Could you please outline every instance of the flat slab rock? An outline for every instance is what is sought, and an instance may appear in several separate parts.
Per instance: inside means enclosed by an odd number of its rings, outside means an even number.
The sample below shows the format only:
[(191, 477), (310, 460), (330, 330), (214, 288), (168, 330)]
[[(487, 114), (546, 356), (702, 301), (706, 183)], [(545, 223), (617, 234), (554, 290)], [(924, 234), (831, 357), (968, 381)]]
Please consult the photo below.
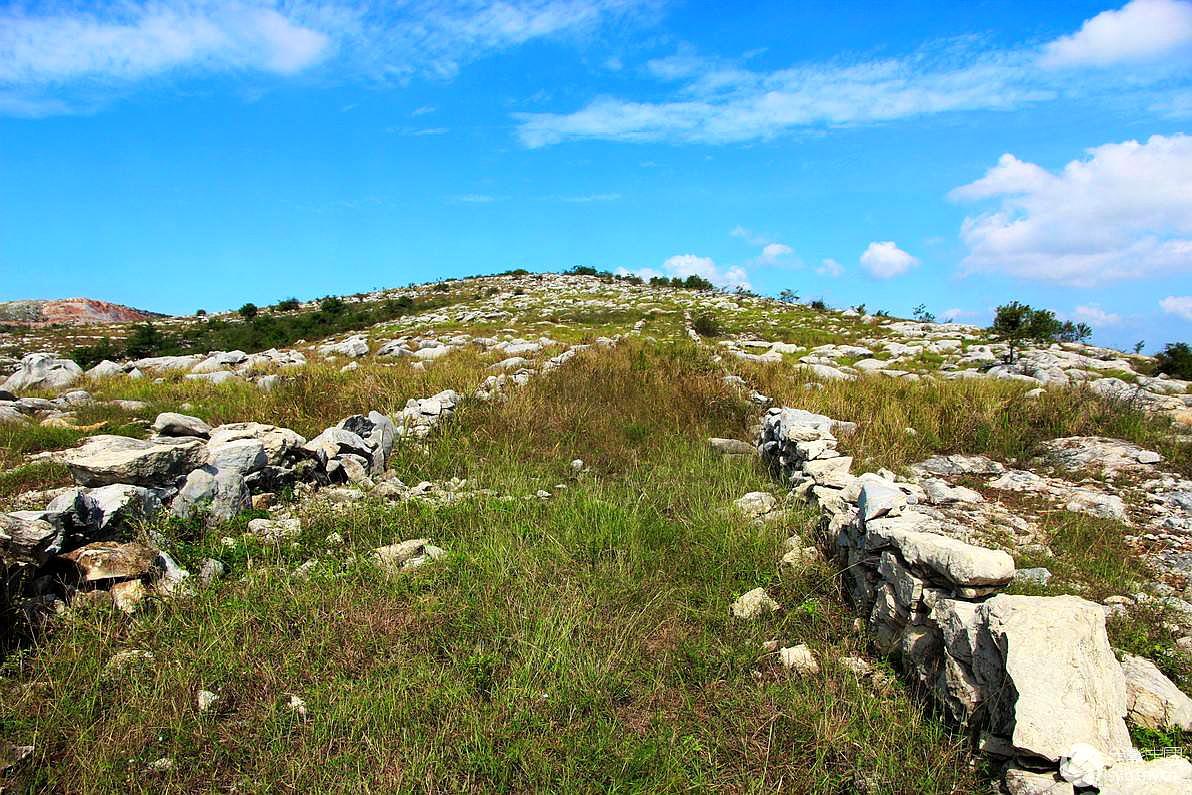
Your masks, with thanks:
[(908, 512), (896, 517), (865, 522), (866, 544), (868, 549), (896, 548), (911, 569), (920, 571), (929, 570), (959, 587), (982, 587), (1006, 584), (1013, 579), (1015, 571), (1013, 559), (1007, 552), (972, 545), (941, 535), (906, 529), (915, 525), (915, 514)]
[(102, 486), (120, 483), (145, 486), (170, 485), (179, 476), (201, 465), (206, 454), (206, 443), (199, 439), (185, 438), (175, 442), (154, 442), (113, 435), (90, 436), (80, 447), (64, 452), (61, 457), (77, 484), (85, 486)]

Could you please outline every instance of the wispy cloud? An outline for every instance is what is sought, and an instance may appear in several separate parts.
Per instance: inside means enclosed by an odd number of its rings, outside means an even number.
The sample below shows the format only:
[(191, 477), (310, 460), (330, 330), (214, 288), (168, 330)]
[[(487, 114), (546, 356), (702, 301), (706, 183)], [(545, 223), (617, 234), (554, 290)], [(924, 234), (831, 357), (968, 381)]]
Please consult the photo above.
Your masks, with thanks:
[(486, 194), (468, 193), (452, 197), (452, 200), (461, 203), (472, 203), (479, 204), (490, 203), (497, 201), (497, 197)]
[(92, 103), (145, 79), (169, 74), (250, 73), (287, 77), (335, 62), (334, 78), (359, 77), (375, 81), (402, 82), (417, 76), (449, 79), (470, 61), (541, 38), (574, 35), (593, 29), (607, 19), (632, 15), (655, 8), (659, 0), (418, 0), (392, 4), (358, 4), (343, 0), (140, 0), (93, 5), (67, 0), (51, 0), (43, 4), (0, 9), (0, 113), (38, 115), (67, 111), (83, 97)]
[(1186, 321), (1192, 321), (1192, 296), (1167, 296), (1159, 301), (1160, 307), (1164, 313), (1174, 315)]
[[(515, 113), (520, 141), (531, 148), (588, 139), (620, 141), (722, 144), (769, 139), (791, 131), (883, 123), (914, 117), (966, 111), (1007, 110), (1046, 101), (1068, 93), (1116, 90), (1112, 76), (1102, 73), (1097, 81), (1087, 81), (1072, 69), (1093, 63), (1132, 64), (1142, 61), (1131, 54), (1148, 49), (1170, 56), (1144, 75), (1132, 74), (1121, 78), (1144, 83), (1187, 73), (1188, 59), (1171, 57), (1186, 50), (1182, 21), (1192, 7), (1188, 0), (1134, 0), (1113, 19), (1089, 22), (1080, 32), (1055, 42), (1006, 49), (990, 48), (978, 36), (931, 42), (904, 56), (876, 59), (836, 59), (824, 62), (799, 64), (773, 71), (756, 71), (734, 62), (700, 57), (687, 47), (647, 63), (647, 74), (677, 87), (662, 101), (602, 96), (569, 113)], [(1052, 68), (1062, 61), (1069, 69)]]
[(620, 200), (623, 196), (619, 193), (598, 193), (594, 194), (588, 194), (568, 196), (561, 197), (561, 201), (569, 203), (583, 203), (606, 202), (611, 202)]

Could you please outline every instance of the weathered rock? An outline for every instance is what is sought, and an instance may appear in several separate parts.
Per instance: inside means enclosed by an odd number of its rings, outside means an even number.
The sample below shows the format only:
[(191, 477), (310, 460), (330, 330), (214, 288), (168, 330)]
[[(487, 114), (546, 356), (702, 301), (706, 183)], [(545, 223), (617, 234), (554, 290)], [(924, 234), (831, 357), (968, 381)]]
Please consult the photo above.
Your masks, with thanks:
[(957, 586), (993, 586), (1006, 584), (1012, 580), (1015, 571), (1013, 559), (1003, 551), (977, 547), (942, 535), (900, 529), (893, 523), (882, 519), (866, 523), (866, 548), (877, 550), (889, 546), (896, 548), (907, 565), (919, 572), (930, 571)]
[(207, 438), (211, 431), (211, 426), (199, 418), (174, 412), (164, 412), (157, 416), (152, 427), (156, 433), (163, 436), (192, 437)]
[(752, 620), (778, 610), (780, 606), (768, 594), (764, 588), (759, 587), (747, 592), (736, 599), (730, 607), (730, 612), (734, 617), (745, 620)]
[(1178, 728), (1184, 731), (1192, 731), (1192, 700), (1186, 695), (1149, 660), (1125, 653), (1122, 660), (1122, 667), (1126, 682), (1129, 719), (1137, 725), (1152, 729)]
[(114, 606), (121, 611), (130, 615), (136, 612), (139, 607), (149, 594), (143, 582), (137, 579), (114, 583), (111, 587), (110, 591)]
[(224, 441), (208, 444), (206, 466), (223, 471), (234, 471), (244, 475), (260, 470), (268, 464), (269, 460), (263, 444), (260, 440), (254, 438)]
[(1103, 610), (1093, 603), (1071, 596), (1041, 597), (1002, 594), (992, 598), (977, 607), (977, 614), (1000, 658), (991, 659), (989, 650), (980, 650), (973, 663), (978, 676), (999, 695), (993, 704), (995, 728), (1005, 729), (1015, 749), (1055, 762), (1079, 742), (1089, 744), (1111, 759), (1128, 758), (1133, 751), (1124, 719), (1127, 710), (1125, 677), (1108, 643)]
[(20, 511), (0, 515), (0, 562), (7, 560), (41, 565), (60, 551), (64, 540), (64, 529), (54, 516), (38, 511)]
[(1187, 795), (1192, 792), (1192, 763), (1180, 756), (1170, 756), (1143, 762), (1139, 761), (1120, 762), (1111, 766), (1100, 778), (1100, 795)]
[(819, 665), (814, 655), (806, 644), (800, 644), (796, 646), (780, 649), (779, 654), (782, 665), (800, 675), (814, 675), (819, 673)]
[(777, 502), (774, 496), (766, 492), (750, 492), (737, 499), (734, 504), (738, 511), (752, 518), (760, 517), (774, 510)]
[(249, 521), (247, 528), (249, 533), (264, 540), (276, 542), (288, 538), (297, 537), (301, 532), (301, 525), (300, 520), (293, 518), (280, 518), (278, 519), (253, 519)]
[(63, 454), (62, 458), (77, 483), (86, 486), (102, 486), (120, 483), (147, 486), (172, 485), (177, 478), (201, 464), (206, 451), (206, 445), (199, 439), (180, 440), (176, 443), (154, 443), (121, 436), (98, 435), (90, 437), (80, 446)]
[(858, 500), (858, 508), (859, 514), (864, 521), (876, 519), (886, 515), (906, 504), (906, 496), (896, 487), (892, 484), (875, 478), (871, 479), (866, 478), (860, 492)]
[(202, 516), (211, 523), (229, 520), (251, 508), (251, 494), (242, 474), (235, 470), (221, 470), (206, 466), (191, 471), (171, 506), (173, 513), (180, 517)]
[(428, 539), (420, 538), (408, 540), (395, 544), (377, 548), (372, 551), (372, 558), (375, 564), (384, 571), (391, 573), (398, 573), (414, 569), (440, 558), (447, 553), (443, 550), (430, 544)]
[(113, 579), (134, 579), (144, 577), (155, 569), (158, 555), (158, 551), (138, 543), (92, 542), (61, 556), (75, 565), (82, 581), (89, 582)]
[(1008, 795), (1074, 795), (1075, 790), (1072, 784), (1059, 778), (1053, 774), (1046, 774), (1017, 769), (1011, 769), (1006, 771), (1004, 779), (1005, 787)]
[(71, 385), (82, 376), (82, 369), (73, 360), (58, 358), (49, 353), (32, 353), (24, 355), (17, 369), (4, 381), (2, 388), (7, 391), (18, 392), (34, 389), (60, 389)]
[(291, 462), (294, 458), (306, 455), (302, 449), (306, 442), (305, 438), (290, 429), (262, 423), (248, 422), (222, 425), (213, 429), (210, 436), (210, 446), (216, 447), (234, 440), (255, 439), (261, 442), (268, 458), (268, 464), (272, 466), (281, 466)]
[(714, 437), (709, 439), (709, 444), (712, 450), (723, 455), (734, 455), (751, 456), (756, 454), (756, 449), (754, 445), (737, 439), (719, 438)]

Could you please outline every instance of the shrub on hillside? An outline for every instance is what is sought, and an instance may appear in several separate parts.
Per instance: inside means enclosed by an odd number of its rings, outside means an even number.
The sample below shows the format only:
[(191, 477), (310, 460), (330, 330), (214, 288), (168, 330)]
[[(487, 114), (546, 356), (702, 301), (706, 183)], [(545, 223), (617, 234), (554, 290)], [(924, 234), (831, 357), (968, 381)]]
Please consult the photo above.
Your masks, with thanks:
[(287, 298), (274, 305), (273, 309), (280, 311), (297, 311), (300, 307), (300, 302), (295, 298)]
[(259, 311), (258, 307), (254, 304), (250, 302), (243, 305), (239, 308), (238, 313), (240, 316), (247, 320), (251, 320), (257, 316)]
[(1155, 356), (1157, 371), (1182, 380), (1192, 380), (1192, 348), (1186, 342), (1168, 343), (1163, 350)]
[(707, 314), (701, 314), (694, 319), (692, 326), (695, 331), (700, 335), (704, 337), (716, 337), (722, 335), (722, 328), (719, 322), (714, 316)]

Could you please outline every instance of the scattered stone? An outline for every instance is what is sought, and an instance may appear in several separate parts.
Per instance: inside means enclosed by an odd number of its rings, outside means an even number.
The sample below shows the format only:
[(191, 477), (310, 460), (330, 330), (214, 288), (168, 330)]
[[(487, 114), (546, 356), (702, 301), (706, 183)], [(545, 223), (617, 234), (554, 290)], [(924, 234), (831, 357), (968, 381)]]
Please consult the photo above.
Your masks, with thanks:
[(738, 619), (752, 620), (781, 609), (779, 604), (770, 597), (764, 588), (759, 587), (747, 592), (736, 599), (730, 607), (731, 614)]
[(814, 675), (819, 673), (819, 666), (814, 655), (806, 644), (800, 644), (793, 647), (783, 648), (778, 652), (783, 666), (802, 676)]
[(11, 392), (20, 392), (37, 389), (46, 389), (55, 390), (64, 388), (72, 384), (82, 376), (82, 369), (72, 360), (58, 358), (49, 353), (30, 353), (23, 356), (18, 367), (4, 382), (1, 389)]
[(1169, 756), (1146, 761), (1129, 761), (1116, 763), (1100, 777), (1100, 794), (1105, 795), (1188, 795), (1192, 790), (1192, 762), (1180, 756)]
[(1016, 581), (1042, 586), (1046, 586), (1053, 576), (1049, 569), (1041, 567), (1036, 568), (1020, 569), (1015, 572), (1014, 579)]
[(301, 534), (301, 524), (298, 518), (287, 518), (267, 519), (260, 518), (250, 520), (247, 527), (247, 533), (266, 541), (278, 542), (285, 539), (297, 537)]
[(377, 548), (372, 551), (372, 559), (377, 566), (388, 573), (394, 574), (412, 570), (442, 557), (446, 554), (444, 550), (430, 544), (428, 539), (421, 538), (404, 541), (396, 544)]
[(1004, 778), (1005, 789), (1009, 795), (1075, 795), (1075, 790), (1072, 784), (1059, 778), (1056, 774), (1040, 773), (1018, 769), (1011, 769), (1006, 771)]
[(200, 690), (197, 695), (196, 700), (199, 713), (205, 713), (211, 710), (219, 699), (219, 696), (214, 692), (206, 690)]
[(103, 486), (115, 484), (127, 484), (145, 486), (171, 486), (176, 479), (199, 466), (206, 454), (206, 444), (197, 439), (192, 439), (158, 443), (111, 435), (97, 435), (88, 438), (77, 448), (65, 452), (61, 457), (76, 483), (85, 486)]
[(147, 575), (155, 568), (158, 556), (157, 550), (137, 543), (93, 542), (61, 556), (74, 564), (82, 581), (91, 582), (112, 579), (138, 579)]
[(766, 492), (750, 492), (737, 499), (734, 504), (739, 511), (749, 517), (754, 518), (760, 517), (774, 510), (777, 502), (774, 496)]
[(756, 448), (750, 443), (735, 439), (719, 438), (709, 438), (709, 443), (712, 450), (723, 455), (736, 456), (751, 456), (756, 454)]

